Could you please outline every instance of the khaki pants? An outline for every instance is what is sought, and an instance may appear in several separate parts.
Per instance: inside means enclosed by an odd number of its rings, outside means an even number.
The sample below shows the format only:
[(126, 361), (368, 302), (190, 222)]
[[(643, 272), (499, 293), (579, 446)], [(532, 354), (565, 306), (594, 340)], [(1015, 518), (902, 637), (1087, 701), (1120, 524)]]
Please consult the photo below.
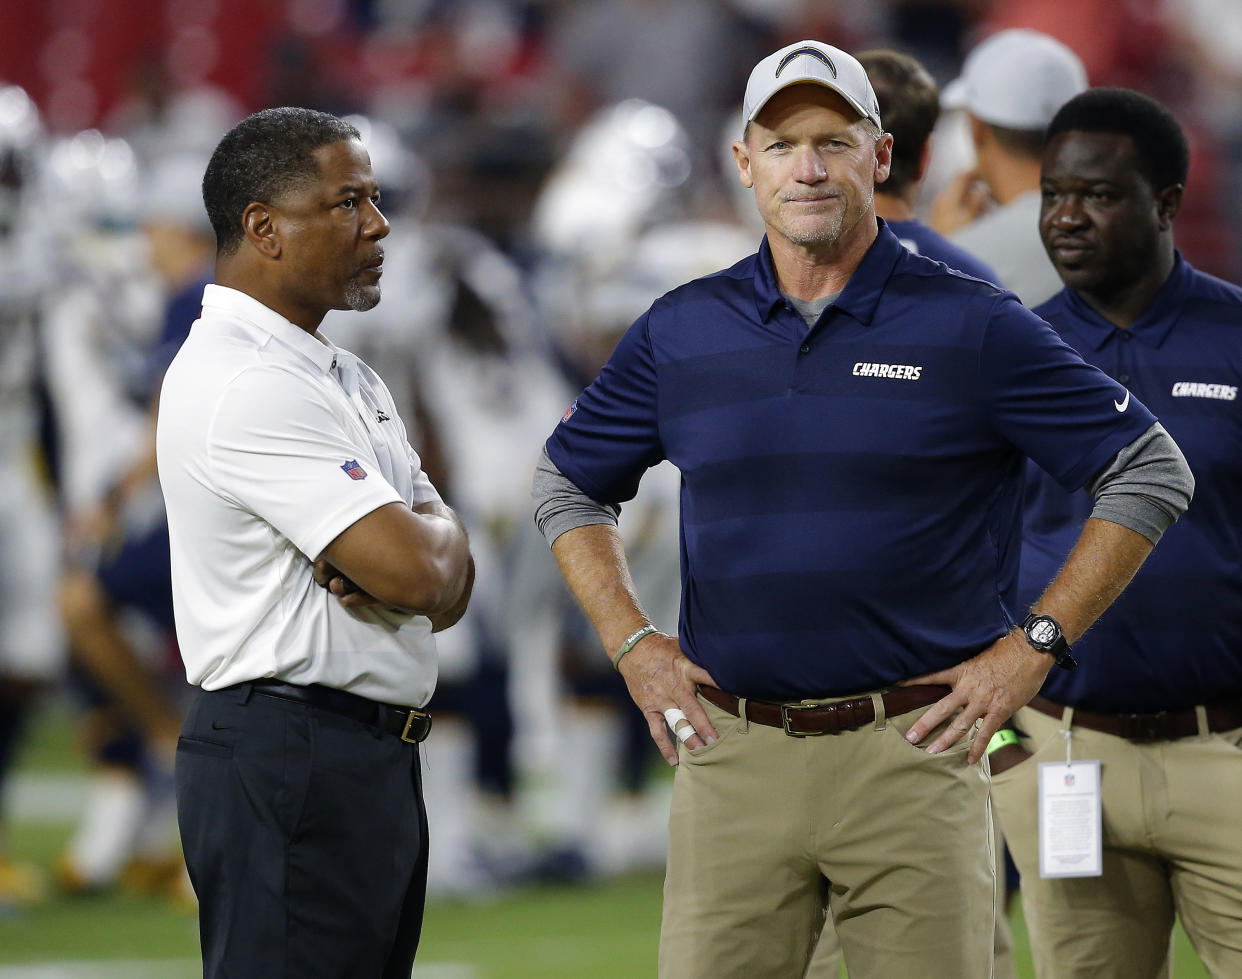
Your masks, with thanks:
[(853, 979), (885, 979), (916, 975), (924, 979), (987, 979), (991, 976), (994, 923), (994, 862), (988, 767), (965, 764), (966, 741), (935, 757), (904, 741), (904, 734), (922, 712), (877, 721), (856, 731), (797, 739), (774, 728), (746, 723), (703, 701), (721, 739), (693, 752), (682, 747), (673, 794), (659, 966), (661, 979), (802, 979), (828, 908)]
[(1063, 721), (1024, 707), (1014, 722), (1027, 735), (1023, 745), (1036, 756), (994, 777), (993, 793), (1002, 827), (1022, 877), (1023, 902), (1038, 979), (1163, 979), (1168, 976), (1171, 935), (1175, 915), (1180, 918), (1208, 972), (1218, 979), (1242, 978), (1242, 731), (1142, 744), (1072, 725), (1072, 712), (1067, 712), (1073, 757), (1101, 761), (1103, 832), (1103, 876), (1090, 878), (1040, 879), (1038, 869), (1037, 763), (1065, 758)]
[[(1008, 920), (1004, 912), (1006, 893), (1005, 875), (1000, 864), (1003, 843), (999, 820), (994, 818), (994, 851), (997, 860), (995, 901), (996, 913), (994, 940), (994, 958), (993, 973), (994, 979), (1016, 979), (1016, 966), (1013, 952), (1012, 935)], [(830, 917), (825, 922), (803, 979), (839, 979), (843, 961), (841, 945)]]

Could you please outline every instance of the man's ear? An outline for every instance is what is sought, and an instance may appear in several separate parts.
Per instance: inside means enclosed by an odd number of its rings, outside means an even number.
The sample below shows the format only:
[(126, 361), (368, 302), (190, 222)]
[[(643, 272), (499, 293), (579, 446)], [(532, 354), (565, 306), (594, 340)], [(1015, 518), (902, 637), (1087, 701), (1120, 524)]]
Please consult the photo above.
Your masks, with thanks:
[(1183, 202), (1184, 186), (1180, 184), (1175, 184), (1164, 188), (1156, 193), (1157, 210), (1160, 230), (1165, 231), (1169, 229)]
[(274, 259), (279, 258), (282, 250), (280, 236), (276, 226), (275, 216), (267, 204), (252, 201), (245, 209), (242, 216), (242, 226), (245, 240), (262, 255)]
[(874, 175), (874, 181), (876, 185), (883, 184), (889, 177), (891, 170), (893, 139), (892, 135), (888, 133), (882, 133), (876, 142), (875, 148), (876, 160)]
[(743, 186), (749, 189), (754, 187), (754, 181), (750, 169), (750, 156), (748, 148), (744, 141), (734, 141), (732, 145), (733, 157), (737, 166), (739, 179)]

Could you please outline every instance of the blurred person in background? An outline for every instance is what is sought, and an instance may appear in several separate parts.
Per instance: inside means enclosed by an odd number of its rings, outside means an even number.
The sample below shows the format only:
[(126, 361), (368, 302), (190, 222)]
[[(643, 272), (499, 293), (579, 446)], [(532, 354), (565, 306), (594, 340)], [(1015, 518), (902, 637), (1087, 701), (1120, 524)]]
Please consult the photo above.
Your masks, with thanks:
[(942, 107), (967, 112), (976, 160), (974, 169), (961, 173), (934, 201), (928, 220), (932, 228), (992, 267), (1001, 286), (1016, 293), (1028, 309), (1044, 301), (1060, 290), (1060, 281), (1039, 240), (1037, 228), (1039, 203), (1039, 162), (1044, 130), (1060, 105), (1087, 87), (1086, 71), (1077, 55), (1056, 39), (1027, 29), (1013, 29), (1000, 32), (977, 45), (966, 58), (960, 77), (945, 87), (941, 97)]
[(369, 151), (391, 229), (385, 241), (386, 301), (368, 312), (330, 311), (320, 327), (326, 336), (370, 362), (383, 364), (386, 382), (422, 453), (425, 469), (468, 527), (477, 575), (470, 607), (458, 626), (437, 639), (440, 674), (434, 697), (437, 733), (426, 748), (425, 796), (431, 842), (427, 893), (433, 897), (476, 897), (489, 895), (527, 871), (530, 856), (514, 810), (513, 715), (509, 686), (510, 670), (534, 651), (513, 645), (514, 625), (509, 613), (514, 555), (520, 533), (527, 529), (525, 490), (533, 460), (528, 453), (549, 419), (559, 414), (569, 390), (536, 332), (535, 312), (522, 271), (486, 237), (462, 225), (424, 216), (433, 191), (430, 171), (389, 126), (370, 118), (350, 115)]
[(3, 825), (5, 785), (24, 726), (41, 693), (63, 677), (65, 648), (54, 603), (55, 583), (59, 573), (59, 529), (53, 506), (43, 426), (47, 416), (40, 411), (43, 365), (41, 329), (42, 310), (58, 286), (59, 265), (36, 194), (38, 170), (45, 149), (39, 112), (22, 87), (0, 84), (0, 478), (5, 488), (5, 504), (0, 510), (0, 553), (4, 557), (0, 586), (0, 912), (36, 901), (43, 893), (43, 879), (33, 866), (18, 860), (6, 844)]
[(126, 140), (144, 169), (172, 157), (190, 155), (206, 158), (222, 134), (243, 115), (243, 108), (234, 98), (220, 88), (202, 82), (190, 83), (175, 77), (169, 66), (170, 51), (162, 49), (157, 52), (141, 53), (129, 68), (128, 88), (102, 121), (102, 131)]
[(527, 223), (534, 195), (552, 160), (559, 134), (554, 106), (560, 96), (559, 80), (549, 78), (543, 33), (561, 13), (549, 5), (501, 0), (459, 0), (453, 3), (375, 3), (370, 9), (377, 44), (391, 47), (409, 69), (376, 77), (366, 99), (366, 113), (393, 126), (425, 162), (435, 178), (436, 192), (428, 207), (429, 219), (474, 229), (509, 254), (525, 256)]
[[(1161, 979), (1169, 975), (1173, 922), (1179, 918), (1210, 976), (1242, 976), (1242, 695), (1242, 538), (1237, 517), (1242, 500), (1242, 426), (1238, 396), (1242, 381), (1242, 289), (1196, 270), (1174, 246), (1174, 225), (1185, 191), (1190, 153), (1178, 121), (1166, 107), (1132, 90), (1092, 89), (1067, 102), (1052, 121), (1042, 160), (1040, 233), (1066, 288), (1036, 310), (1072, 346), (1155, 410), (1183, 450), (1195, 475), (1195, 501), (1115, 605), (1080, 643), (1080, 665), (1073, 674), (1056, 674), (1012, 721), (1019, 735), (992, 754), (994, 798), (1018, 865), (1037, 976), (1043, 979)], [(1075, 762), (1096, 759), (1103, 767), (1101, 869), (1095, 876), (1045, 877), (1040, 867), (1039, 763), (1063, 763), (1071, 754)], [(1028, 600), (1057, 562), (1091, 507), (1084, 494), (1068, 495), (1043, 471), (1028, 464), (1020, 591)]]
[(892, 164), (888, 178), (875, 189), (876, 214), (908, 249), (980, 279), (999, 285), (999, 279), (990, 266), (970, 252), (954, 244), (915, 216), (915, 201), (931, 157), (931, 138), (940, 114), (940, 101), (937, 86), (929, 73), (915, 58), (897, 51), (879, 49), (860, 52), (857, 56), (873, 85), (886, 130), (894, 137)]
[[(590, 625), (563, 587), (552, 606), (563, 618), (556, 668), (562, 698), (556, 714), (557, 744), (553, 763), (543, 774), (550, 796), (544, 823), (558, 839), (582, 852), (588, 873), (604, 876), (662, 866), (667, 854), (667, 818), (670, 782), (651, 773), (655, 756), (644, 720), (634, 710), (623, 680), (598, 655)], [(736, 224), (685, 217), (648, 227), (629, 241), (623, 261), (606, 268), (579, 265), (560, 327), (560, 346), (573, 380), (580, 388), (598, 374), (630, 324), (655, 299), (679, 283), (699, 277), (738, 260), (754, 249), (755, 235)], [(645, 596), (652, 621), (674, 631), (681, 598), (677, 512), (681, 475), (666, 461), (648, 473), (637, 496), (622, 507), (618, 526), (628, 552), (631, 577)]]
[[(679, 282), (706, 274), (751, 252), (760, 234), (733, 222), (697, 214), (689, 133), (668, 109), (633, 97), (598, 110), (577, 131), (543, 187), (532, 214), (532, 235), (539, 257), (535, 272), (536, 291), (544, 321), (551, 324), (568, 396), (598, 373), (627, 327), (652, 300)], [(546, 557), (546, 545), (533, 534), (524, 540), (514, 590), (520, 599), (512, 617), (523, 653), (515, 662), (515, 708), (519, 713), (519, 762), (531, 791), (524, 801), (530, 826), (550, 851), (545, 871), (603, 876), (662, 865), (667, 851), (668, 782), (651, 774), (654, 755), (644, 722), (632, 709), (623, 681), (595, 653), (590, 627)], [(679, 475), (666, 463), (650, 473), (637, 497), (624, 507), (619, 526), (630, 550), (632, 574), (652, 600), (651, 617), (669, 629), (676, 624), (680, 593), (676, 515)]]
[[(565, 4), (552, 24), (548, 41), (551, 65), (559, 81), (556, 93), (563, 127), (573, 132), (603, 108), (631, 98), (662, 106), (679, 119), (689, 132), (691, 152), (696, 155), (712, 144), (720, 122), (736, 105), (736, 81), (767, 45), (767, 36), (756, 32), (754, 22), (740, 15), (734, 4), (702, 0), (597, 0), (589, 3)], [(718, 189), (720, 182), (700, 180), (686, 190), (691, 193)]]
[[(133, 373), (110, 381), (125, 387), (131, 414), (141, 416), (140, 435), (108, 464), (112, 475), (98, 498), (70, 513), (69, 563), (60, 587), (60, 604), (88, 711), (94, 770), (90, 795), (79, 826), (57, 866), (59, 882), (69, 892), (99, 891), (123, 880), (142, 888), (186, 896), (181, 862), (176, 850), (171, 791), (171, 762), (187, 688), (176, 672), (167, 526), (155, 473), (154, 412), (162, 375), (197, 316), (203, 284), (210, 273), (215, 241), (197, 198), (205, 157), (179, 154), (163, 158), (134, 177), (144, 189), (135, 206), (144, 266), (149, 272), (142, 285), (153, 290), (157, 322), (149, 342), (123, 352)], [(105, 289), (116, 284), (104, 281), (97, 296), (69, 296), (57, 315), (60, 391), (67, 425), (81, 425), (84, 430), (65, 433), (67, 450), (99, 437), (111, 420), (91, 395), (89, 381), (80, 371), (84, 361), (95, 360), (95, 372), (108, 369), (102, 348), (92, 344), (107, 321), (79, 325), (75, 334), (65, 319), (95, 316), (125, 297)], [(66, 350), (75, 341), (86, 349)]]

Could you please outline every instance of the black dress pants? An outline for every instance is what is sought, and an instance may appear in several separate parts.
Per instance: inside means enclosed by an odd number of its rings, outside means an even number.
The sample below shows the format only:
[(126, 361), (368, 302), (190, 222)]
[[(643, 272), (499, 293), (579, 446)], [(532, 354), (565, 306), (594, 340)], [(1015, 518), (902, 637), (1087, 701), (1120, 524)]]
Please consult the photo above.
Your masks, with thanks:
[(186, 861), (198, 899), (204, 979), (409, 979), (421, 929), (426, 886), (427, 837), (417, 745), (323, 708), (266, 697), (245, 686), (199, 694), (183, 726), (176, 761), (178, 818)]

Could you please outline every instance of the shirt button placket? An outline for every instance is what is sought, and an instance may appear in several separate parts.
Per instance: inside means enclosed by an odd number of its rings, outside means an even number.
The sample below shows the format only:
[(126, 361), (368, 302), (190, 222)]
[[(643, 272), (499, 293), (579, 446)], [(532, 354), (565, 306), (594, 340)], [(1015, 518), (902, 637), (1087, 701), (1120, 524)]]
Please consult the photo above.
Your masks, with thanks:
[(1134, 335), (1130, 330), (1118, 328), (1116, 332), (1119, 342), (1117, 350), (1117, 370), (1114, 376), (1118, 381), (1124, 385), (1129, 383), (1133, 369), (1131, 352), (1134, 348), (1130, 345)]

